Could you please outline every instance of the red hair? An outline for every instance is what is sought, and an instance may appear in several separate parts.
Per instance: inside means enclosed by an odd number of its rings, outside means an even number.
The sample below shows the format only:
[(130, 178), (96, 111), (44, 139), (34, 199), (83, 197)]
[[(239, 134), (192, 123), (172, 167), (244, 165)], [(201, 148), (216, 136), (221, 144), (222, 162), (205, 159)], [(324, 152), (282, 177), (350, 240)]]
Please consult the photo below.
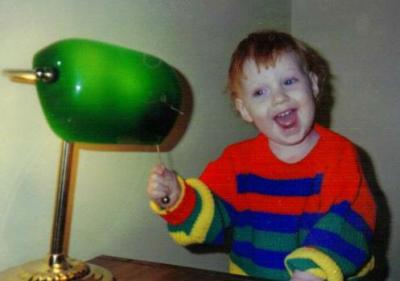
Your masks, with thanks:
[[(237, 97), (240, 86), (240, 82), (243, 72), (243, 66), (246, 60), (250, 59), (254, 59), (257, 65), (261, 65), (270, 66), (275, 64), (277, 58), (284, 52), (293, 52), (297, 54), (307, 70), (316, 74), (318, 78), (319, 84), (323, 83), (328, 74), (327, 71), (320, 62), (319, 56), (317, 55), (315, 51), (308, 47), (302, 42), (296, 39), (287, 33), (275, 31), (261, 31), (259, 32), (251, 33), (239, 43), (231, 58), (228, 77), (228, 89), (232, 98)], [(321, 90), (321, 85), (319, 85)]]

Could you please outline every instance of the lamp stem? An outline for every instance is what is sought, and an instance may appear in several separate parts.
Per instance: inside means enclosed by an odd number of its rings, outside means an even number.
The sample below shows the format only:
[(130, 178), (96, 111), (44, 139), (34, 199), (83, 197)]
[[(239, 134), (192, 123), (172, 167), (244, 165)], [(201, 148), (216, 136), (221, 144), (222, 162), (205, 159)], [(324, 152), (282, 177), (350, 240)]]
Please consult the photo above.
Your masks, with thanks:
[(50, 252), (49, 266), (56, 265), (66, 265), (65, 253), (64, 249), (65, 243), (65, 228), (68, 209), (69, 192), (73, 150), (73, 144), (63, 140), (59, 168), (58, 183), (56, 197), (54, 216)]

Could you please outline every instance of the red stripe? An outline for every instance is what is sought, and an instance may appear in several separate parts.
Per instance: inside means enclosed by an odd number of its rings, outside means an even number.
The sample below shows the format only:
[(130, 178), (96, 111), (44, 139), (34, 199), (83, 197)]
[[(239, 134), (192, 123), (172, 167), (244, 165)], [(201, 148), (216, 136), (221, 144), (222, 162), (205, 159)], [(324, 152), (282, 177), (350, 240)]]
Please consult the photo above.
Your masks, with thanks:
[(171, 212), (169, 212), (165, 215), (162, 216), (169, 224), (174, 225), (178, 225), (183, 223), (192, 213), (195, 207), (196, 198), (196, 194), (193, 188), (192, 188), (187, 185), (186, 185), (185, 189), (186, 188), (184, 197), (181, 202), (179, 206)]
[(376, 229), (375, 228), (376, 220), (376, 206), (373, 198), (367, 186), (364, 177), (363, 180), (363, 184), (361, 188), (360, 189), (359, 195), (356, 201), (357, 202), (354, 202), (352, 207), (354, 211), (361, 215), (372, 230)]

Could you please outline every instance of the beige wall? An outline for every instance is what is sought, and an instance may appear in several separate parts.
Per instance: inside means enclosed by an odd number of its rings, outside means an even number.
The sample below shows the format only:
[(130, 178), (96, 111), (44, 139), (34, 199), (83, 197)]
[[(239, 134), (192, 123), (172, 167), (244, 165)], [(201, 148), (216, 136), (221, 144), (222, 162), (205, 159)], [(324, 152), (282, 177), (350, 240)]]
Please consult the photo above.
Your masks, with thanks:
[[(197, 175), (208, 161), (217, 155), (226, 144), (253, 134), (253, 130), (236, 118), (223, 94), (228, 61), (235, 44), (248, 32), (268, 26), (288, 30), (290, 26), (290, 1), (241, 0), (169, 1), (156, 0), (114, 1), (103, 0), (89, 1), (1, 0), (0, 5), (0, 68), (29, 68), (33, 54), (46, 45), (60, 39), (70, 37), (81, 37), (101, 40), (150, 53), (160, 57), (178, 68), (188, 79), (194, 95), (194, 110), (190, 125), (183, 139), (173, 151), (163, 156), (166, 163), (186, 176)], [(103, 254), (173, 263), (222, 270), (226, 269), (226, 259), (221, 255), (194, 255), (172, 243), (161, 220), (149, 212), (145, 192), (145, 186), (148, 170), (158, 159), (156, 154), (140, 152), (111, 152), (80, 150), (70, 245), (70, 255), (76, 258), (87, 259)], [(10, 83), (4, 76), (0, 78), (0, 270), (34, 259), (44, 257), (48, 251), (60, 144), (60, 140), (50, 131), (42, 114), (33, 86)]]
[(398, 23), (400, 8), (400, 2), (396, 0), (375, 1), (371, 0), (300, 0), (292, 2), (292, 32), (318, 49), (329, 62), (334, 76), (333, 84), (335, 101), (332, 113), (332, 128), (349, 137), (369, 155), (371, 165), (367, 165), (367, 175), (373, 185), (379, 206), (378, 229), (378, 264), (380, 268), (380, 277), (373, 280), (380, 280), (385, 274), (385, 260), (382, 256), (388, 247), (387, 259), (391, 270), (389, 280), (395, 281), (400, 280), (400, 269), (398, 265), (400, 261), (400, 198), (399, 186), (400, 178), (400, 127), (398, 123), (400, 119), (399, 77), (400, 69), (400, 31)]

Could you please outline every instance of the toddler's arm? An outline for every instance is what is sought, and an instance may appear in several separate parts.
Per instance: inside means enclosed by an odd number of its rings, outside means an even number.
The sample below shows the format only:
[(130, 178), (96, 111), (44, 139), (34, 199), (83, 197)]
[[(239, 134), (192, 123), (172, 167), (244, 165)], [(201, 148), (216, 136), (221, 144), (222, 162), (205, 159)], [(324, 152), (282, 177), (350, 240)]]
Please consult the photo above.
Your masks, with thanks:
[[(222, 246), (225, 242), (225, 231), (231, 224), (230, 212), (224, 202), (210, 190), (206, 184), (201, 179), (195, 178), (183, 179), (162, 165), (158, 165), (152, 169), (149, 179), (147, 188), (148, 194), (151, 200), (150, 207), (154, 213), (158, 214), (167, 222), (169, 233), (173, 240), (179, 244), (185, 246), (193, 244), (212, 244)], [(162, 198), (166, 196), (170, 197), (170, 201), (167, 205), (162, 203)]]
[(324, 175), (321, 187), (320, 211), (322, 211), (309, 229), (304, 232), (305, 236), (302, 240), (300, 247), (289, 254), (284, 261), (289, 271), (300, 270), (317, 273), (321, 277), (331, 280), (346, 280), (351, 277), (361, 278), (374, 268), (374, 259), (372, 254), (371, 243), (374, 235), (376, 207), (374, 200), (368, 186), (368, 182), (363, 174), (355, 148), (350, 143), (343, 143), (336, 152), (340, 157), (330, 164)]
[[(178, 183), (176, 174), (172, 171), (168, 169), (163, 165), (159, 164), (152, 169), (148, 180), (147, 191), (149, 198), (162, 208), (169, 208), (175, 205), (179, 198), (181, 190)], [(165, 204), (162, 202), (162, 198), (167, 196), (169, 197), (169, 202)]]

